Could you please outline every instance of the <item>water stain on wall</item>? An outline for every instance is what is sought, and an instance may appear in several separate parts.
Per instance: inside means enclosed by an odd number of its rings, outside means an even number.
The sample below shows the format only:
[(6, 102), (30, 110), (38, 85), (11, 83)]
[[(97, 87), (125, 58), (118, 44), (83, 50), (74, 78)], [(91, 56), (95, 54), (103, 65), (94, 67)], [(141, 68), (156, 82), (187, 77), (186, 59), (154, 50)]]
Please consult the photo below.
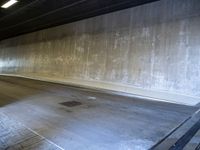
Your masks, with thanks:
[(101, 81), (111, 83), (127, 85), (146, 89), (172, 92), (194, 96), (200, 96), (200, 37), (200, 4), (199, 0), (163, 0), (156, 2), (112, 13), (80, 21), (52, 28), (47, 29), (32, 33), (9, 39), (0, 42), (0, 73), (9, 74), (15, 74), (36, 77), (43, 77), (63, 79), (77, 79), (87, 81)]

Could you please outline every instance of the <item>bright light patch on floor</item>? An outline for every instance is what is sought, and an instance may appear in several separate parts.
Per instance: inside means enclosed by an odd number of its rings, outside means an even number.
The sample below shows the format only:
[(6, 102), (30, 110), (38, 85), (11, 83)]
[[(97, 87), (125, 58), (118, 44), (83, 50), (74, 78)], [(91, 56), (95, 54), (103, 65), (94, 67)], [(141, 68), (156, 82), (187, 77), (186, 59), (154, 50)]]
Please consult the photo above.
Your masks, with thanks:
[(7, 2), (0, 7), (2, 8), (7, 8), (13, 5), (19, 1), (16, 0), (11, 0)]

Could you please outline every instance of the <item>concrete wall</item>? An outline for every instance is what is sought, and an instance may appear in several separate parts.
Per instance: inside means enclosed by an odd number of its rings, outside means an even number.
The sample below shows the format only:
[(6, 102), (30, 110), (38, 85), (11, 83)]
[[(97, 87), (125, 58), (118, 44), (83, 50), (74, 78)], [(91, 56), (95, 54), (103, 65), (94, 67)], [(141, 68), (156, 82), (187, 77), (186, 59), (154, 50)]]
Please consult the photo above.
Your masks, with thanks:
[[(44, 30), (5, 40), (0, 42), (0, 73), (5, 74), (20, 75), (28, 77), (52, 80), (109, 89), (142, 95), (185, 103), (195, 104), (199, 102), (200, 92), (200, 0), (162, 0), (157, 2), (100, 16)], [(177, 98), (176, 96), (189, 96), (185, 99), (182, 97)]]

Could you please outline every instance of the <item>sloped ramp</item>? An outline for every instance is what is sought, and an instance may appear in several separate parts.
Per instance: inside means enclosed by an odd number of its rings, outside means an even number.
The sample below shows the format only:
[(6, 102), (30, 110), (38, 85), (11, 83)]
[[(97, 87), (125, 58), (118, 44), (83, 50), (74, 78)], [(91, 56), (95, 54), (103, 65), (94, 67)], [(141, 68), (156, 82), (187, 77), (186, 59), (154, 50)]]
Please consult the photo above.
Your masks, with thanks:
[(198, 111), (184, 121), (178, 126), (174, 129), (156, 144), (149, 150), (200, 150), (200, 110), (198, 110)]

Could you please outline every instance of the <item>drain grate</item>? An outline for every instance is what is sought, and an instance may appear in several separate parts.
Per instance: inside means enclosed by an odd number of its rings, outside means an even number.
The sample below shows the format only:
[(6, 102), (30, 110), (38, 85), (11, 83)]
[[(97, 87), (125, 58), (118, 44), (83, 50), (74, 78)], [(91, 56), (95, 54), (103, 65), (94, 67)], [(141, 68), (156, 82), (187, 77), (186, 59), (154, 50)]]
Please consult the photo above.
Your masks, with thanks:
[(73, 107), (81, 105), (83, 103), (76, 101), (66, 101), (68, 102), (59, 103), (62, 105), (69, 107)]

